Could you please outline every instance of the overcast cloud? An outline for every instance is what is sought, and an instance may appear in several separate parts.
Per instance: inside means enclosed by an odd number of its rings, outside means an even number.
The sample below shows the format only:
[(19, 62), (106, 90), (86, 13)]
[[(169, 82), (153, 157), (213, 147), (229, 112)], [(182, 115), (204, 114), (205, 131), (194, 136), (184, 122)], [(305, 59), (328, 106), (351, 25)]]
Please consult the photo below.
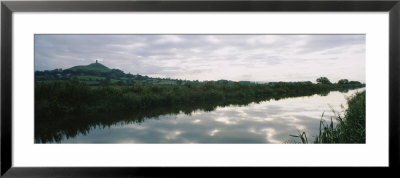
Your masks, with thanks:
[(120, 69), (127, 73), (146, 75), (156, 77), (166, 77), (191, 80), (214, 80), (225, 79), (237, 81), (241, 80), (260, 81), (312, 81), (321, 76), (326, 76), (334, 82), (343, 78), (365, 82), (365, 35), (35, 35), (35, 70), (51, 70), (57, 68), (66, 69), (78, 65), (87, 65), (97, 60), (108, 67)]

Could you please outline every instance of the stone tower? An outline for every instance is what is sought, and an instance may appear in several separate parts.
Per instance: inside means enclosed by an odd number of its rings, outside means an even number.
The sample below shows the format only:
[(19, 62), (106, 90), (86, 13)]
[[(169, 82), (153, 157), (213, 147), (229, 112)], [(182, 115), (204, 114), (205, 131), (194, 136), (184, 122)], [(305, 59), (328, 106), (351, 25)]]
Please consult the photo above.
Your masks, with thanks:
[(96, 63), (98, 63), (98, 60), (96, 60)]

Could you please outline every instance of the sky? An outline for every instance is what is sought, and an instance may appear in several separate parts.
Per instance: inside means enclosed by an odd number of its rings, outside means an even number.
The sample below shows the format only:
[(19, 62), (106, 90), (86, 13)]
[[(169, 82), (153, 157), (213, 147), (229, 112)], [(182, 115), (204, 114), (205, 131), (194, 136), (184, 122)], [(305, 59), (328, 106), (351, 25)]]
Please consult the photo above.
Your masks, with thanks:
[(126, 73), (145, 75), (155, 77), (202, 81), (223, 79), (237, 81), (255, 81), (260, 82), (283, 81), (314, 81), (320, 76), (328, 77), (332, 82), (337, 82), (340, 78), (365, 82), (365, 35), (59, 35), (35, 35), (35, 70), (52, 70), (58, 68), (66, 69), (78, 65), (87, 65), (97, 60), (108, 67), (122, 70)]

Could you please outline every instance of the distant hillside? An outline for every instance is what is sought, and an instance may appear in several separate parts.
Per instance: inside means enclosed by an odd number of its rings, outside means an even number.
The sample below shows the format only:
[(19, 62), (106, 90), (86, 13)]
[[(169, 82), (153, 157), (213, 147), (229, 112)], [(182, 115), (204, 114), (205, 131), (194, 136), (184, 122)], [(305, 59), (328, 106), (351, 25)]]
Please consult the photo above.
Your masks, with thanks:
[[(101, 86), (116, 85), (120, 86), (147, 85), (187, 85), (189, 88), (193, 85), (202, 84), (206, 85), (215, 84), (234, 85), (238, 85), (267, 84), (260, 82), (245, 81), (241, 81), (235, 82), (236, 81), (226, 80), (222, 79), (213, 81), (203, 81), (193, 80), (193, 81), (177, 79), (149, 77), (150, 76), (136, 74), (134, 75), (129, 73), (127, 74), (121, 70), (117, 69), (111, 69), (101, 64), (97, 62), (87, 65), (75, 66), (65, 70), (59, 69), (40, 71), (35, 71), (35, 82), (60, 81), (68, 82), (73, 81), (81, 82), (94, 87)], [(299, 85), (297, 84), (310, 85), (314, 84), (310, 81), (301, 81), (299, 82), (268, 82), (268, 84), (274, 86), (278, 86), (283, 85), (288, 86), (288, 84)], [(357, 81), (349, 81), (345, 80), (348, 82), (344, 85), (341, 82), (337, 83), (344, 86), (348, 88), (350, 85), (355, 86), (366, 86)]]
[(137, 74), (133, 75), (129, 73), (127, 74), (121, 70), (117, 69), (111, 69), (101, 64), (97, 62), (87, 65), (75, 66), (64, 70), (60, 69), (49, 70), (41, 71), (35, 71), (35, 81), (55, 81), (53, 80), (62, 81), (77, 81), (85, 83), (90, 86), (111, 85), (125, 85), (144, 84), (142, 85), (151, 84), (174, 84), (188, 82), (180, 80), (165, 78), (154, 78)]
[(68, 69), (65, 70), (68, 70), (76, 72), (110, 72), (111, 70), (111, 69), (107, 67), (102, 64), (95, 62), (97, 63), (88, 64), (90, 65), (75, 66)]
[(84, 65), (76, 66), (63, 70), (59, 69), (40, 71), (35, 71), (35, 81), (39, 82), (48, 81), (78, 81), (86, 84), (90, 86), (115, 85), (136, 85), (134, 84), (149, 85), (157, 84), (160, 85), (172, 85), (176, 84), (180, 85), (183, 84), (212, 83), (227, 84), (232, 85), (236, 83), (239, 84), (246, 84), (244, 85), (254, 84), (254, 82), (246, 81), (242, 81), (236, 82), (228, 80), (206, 81), (202, 82), (176, 79), (164, 78), (156, 78), (138, 74), (134, 75), (125, 73), (121, 70), (117, 69), (111, 69), (96, 61), (96, 62), (88, 65)]

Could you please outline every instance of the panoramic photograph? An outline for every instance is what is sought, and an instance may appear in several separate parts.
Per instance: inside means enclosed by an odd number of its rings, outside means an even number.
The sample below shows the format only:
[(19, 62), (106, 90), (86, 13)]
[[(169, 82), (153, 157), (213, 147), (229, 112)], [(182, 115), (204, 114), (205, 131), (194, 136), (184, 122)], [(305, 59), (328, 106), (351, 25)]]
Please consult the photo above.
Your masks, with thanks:
[(237, 34), (114, 34), (35, 34), (34, 40), (34, 144), (162, 144), (308, 144), (366, 144), (366, 106), (365, 35), (361, 34), (278, 35), (260, 34), (253, 35)]

